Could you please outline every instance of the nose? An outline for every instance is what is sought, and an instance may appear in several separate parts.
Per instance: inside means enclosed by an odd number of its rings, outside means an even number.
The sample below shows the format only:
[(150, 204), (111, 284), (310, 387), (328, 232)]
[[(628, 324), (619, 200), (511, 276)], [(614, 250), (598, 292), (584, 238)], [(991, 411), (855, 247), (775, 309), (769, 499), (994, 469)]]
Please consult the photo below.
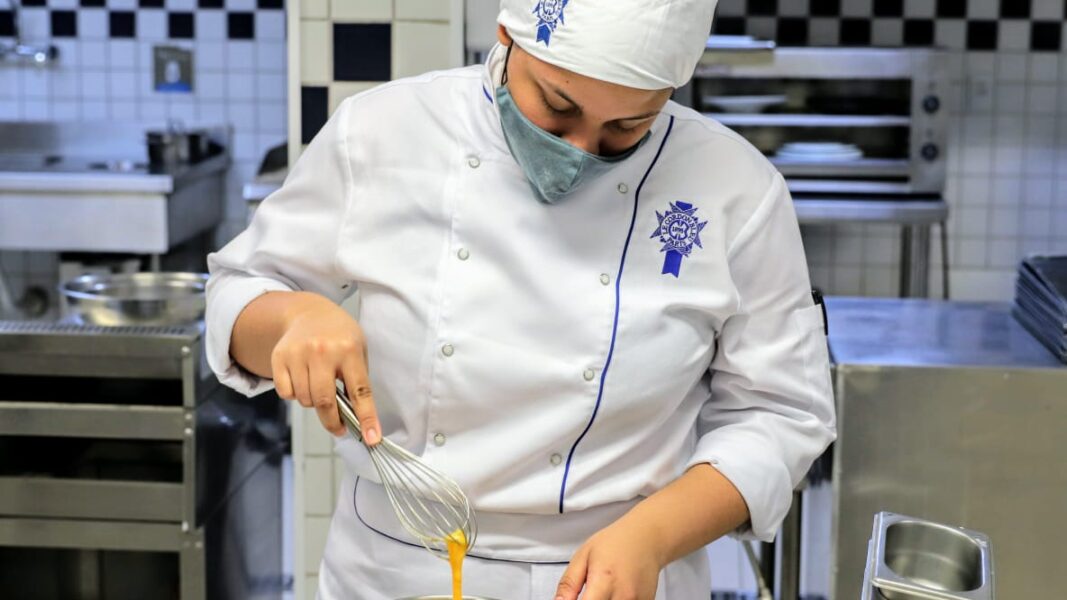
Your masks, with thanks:
[(599, 150), (600, 141), (598, 137), (589, 133), (583, 132), (570, 132), (561, 136), (562, 139), (573, 146), (591, 154), (597, 154)]

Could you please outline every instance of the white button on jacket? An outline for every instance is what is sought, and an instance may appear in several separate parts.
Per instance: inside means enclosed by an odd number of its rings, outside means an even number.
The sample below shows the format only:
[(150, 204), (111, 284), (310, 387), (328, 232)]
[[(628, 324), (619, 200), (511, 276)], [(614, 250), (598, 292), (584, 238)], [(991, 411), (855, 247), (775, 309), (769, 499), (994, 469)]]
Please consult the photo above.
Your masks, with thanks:
[[(209, 260), (208, 345), (210, 363), (225, 384), (252, 395), (270, 386), (234, 365), (228, 354), (230, 331), (240, 310), (268, 290), (309, 290), (340, 302), (357, 287), (361, 295), (360, 323), (367, 339), (371, 379), (385, 434), (458, 480), (479, 510), (479, 550), (482, 555), (521, 560), (566, 560), (585, 539), (695, 464), (712, 463), (740, 490), (751, 513), (751, 535), (771, 539), (791, 501), (791, 492), (834, 436), (834, 416), (821, 311), (813, 303), (796, 216), (783, 178), (740, 136), (688, 109), (669, 102), (642, 147), (608, 174), (586, 182), (555, 206), (538, 202), (504, 141), (494, 100), (494, 69), (479, 65), (397, 81), (345, 100), (302, 156), (283, 186), (260, 206), (249, 228)], [(350, 439), (339, 444), (353, 474), (373, 482), (376, 478), (363, 447)], [(402, 538), (388, 523), (388, 507), (368, 505), (362, 521)], [(427, 444), (439, 432), (448, 432), (446, 445)], [(460, 247), (478, 260), (453, 260)]]

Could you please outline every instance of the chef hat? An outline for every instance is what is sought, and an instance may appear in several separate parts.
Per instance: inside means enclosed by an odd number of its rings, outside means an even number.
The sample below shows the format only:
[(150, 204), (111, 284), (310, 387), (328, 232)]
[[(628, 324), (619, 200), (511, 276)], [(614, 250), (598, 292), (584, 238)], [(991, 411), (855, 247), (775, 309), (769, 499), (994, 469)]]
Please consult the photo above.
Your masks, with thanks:
[(706, 45), (717, 0), (501, 0), (498, 20), (522, 49), (543, 61), (592, 78), (640, 89), (678, 88), (688, 82)]

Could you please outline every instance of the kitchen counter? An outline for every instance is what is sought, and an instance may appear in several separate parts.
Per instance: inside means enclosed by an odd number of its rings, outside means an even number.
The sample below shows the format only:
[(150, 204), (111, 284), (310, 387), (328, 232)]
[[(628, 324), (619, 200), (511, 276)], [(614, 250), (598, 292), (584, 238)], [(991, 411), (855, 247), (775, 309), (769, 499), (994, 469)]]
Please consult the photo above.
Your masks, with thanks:
[(849, 365), (911, 366), (941, 367), (956, 366), (991, 366), (1007, 368), (1063, 368), (1062, 364), (1012, 317), (1008, 303), (951, 302), (913, 299), (854, 298), (833, 297), (825, 299), (830, 327), (830, 344), (834, 362)]
[(839, 436), (829, 456), (829, 483), (821, 478), (804, 492), (801, 560), (802, 594), (842, 599), (859, 598), (872, 517), (883, 510), (982, 531), (991, 538), (997, 592), (1004, 598), (1059, 598), (1067, 585), (1067, 573), (1059, 565), (1062, 541), (1067, 534), (1061, 508), (1067, 505), (1067, 435), (1067, 369), (1014, 320), (1006, 303), (949, 302), (913, 299), (830, 298), (826, 299)]
[(108, 169), (105, 163), (83, 161), (69, 158), (61, 158), (51, 161), (43, 161), (41, 156), (0, 155), (0, 193), (13, 192), (32, 192), (36, 193), (73, 192), (81, 193), (104, 192), (168, 194), (181, 187), (200, 178), (225, 171), (230, 166), (230, 156), (224, 153), (193, 165), (180, 165), (162, 168), (151, 168), (143, 164), (126, 165), (121, 169)]

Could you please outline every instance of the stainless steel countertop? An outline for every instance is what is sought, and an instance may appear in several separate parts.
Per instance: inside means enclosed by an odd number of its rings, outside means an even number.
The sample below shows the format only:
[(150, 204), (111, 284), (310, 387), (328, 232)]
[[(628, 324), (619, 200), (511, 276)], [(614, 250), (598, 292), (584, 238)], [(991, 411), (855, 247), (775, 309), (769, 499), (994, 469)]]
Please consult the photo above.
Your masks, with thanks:
[(167, 194), (189, 181), (224, 170), (230, 166), (229, 154), (221, 154), (194, 165), (183, 165), (159, 171), (142, 167), (126, 172), (92, 171), (72, 171), (41, 169), (12, 171), (0, 170), (0, 193), (11, 192), (101, 192), (154, 193)]
[(832, 297), (826, 299), (829, 328), (829, 343), (835, 364), (902, 366), (1001, 367), (1067, 369), (1011, 317), (1009, 304), (900, 299)]

